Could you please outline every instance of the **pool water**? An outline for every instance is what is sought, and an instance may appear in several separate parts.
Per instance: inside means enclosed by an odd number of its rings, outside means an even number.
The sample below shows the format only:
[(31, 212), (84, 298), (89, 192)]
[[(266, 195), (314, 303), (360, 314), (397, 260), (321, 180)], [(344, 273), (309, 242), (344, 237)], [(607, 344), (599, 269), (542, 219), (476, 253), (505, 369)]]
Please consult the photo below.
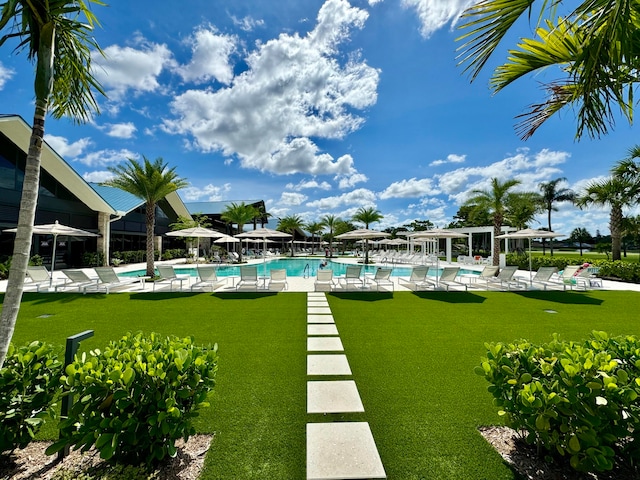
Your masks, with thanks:
[[(269, 276), (271, 269), (286, 269), (288, 277), (302, 277), (306, 276), (315, 277), (321, 263), (326, 259), (318, 258), (281, 258), (269, 260), (265, 263), (255, 264), (258, 269), (258, 275)], [(217, 270), (217, 275), (223, 277), (240, 275), (240, 266), (236, 265), (220, 265)], [(346, 267), (351, 264), (331, 261), (327, 259), (328, 265), (323, 268), (333, 270), (334, 275), (345, 275), (346, 271)], [(195, 265), (193, 266), (174, 266), (176, 274), (189, 275), (197, 278), (197, 270)], [(391, 275), (407, 277), (411, 275), (412, 267), (393, 267)], [(137, 270), (119, 274), (122, 276), (131, 277), (141, 276), (145, 274), (145, 270)], [(375, 265), (368, 265), (364, 267), (364, 273), (374, 274), (379, 267)], [(478, 272), (473, 270), (461, 269), (460, 274), (477, 274)], [(429, 275), (435, 277), (435, 271), (430, 268)], [(440, 274), (442, 269), (439, 269), (438, 274)]]

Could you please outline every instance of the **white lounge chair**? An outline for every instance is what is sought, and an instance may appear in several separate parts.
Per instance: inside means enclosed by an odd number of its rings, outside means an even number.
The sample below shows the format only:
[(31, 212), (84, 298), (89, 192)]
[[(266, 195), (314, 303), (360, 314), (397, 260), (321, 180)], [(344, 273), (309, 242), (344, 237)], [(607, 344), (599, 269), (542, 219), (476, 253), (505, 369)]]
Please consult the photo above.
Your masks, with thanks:
[(341, 278), (344, 282), (345, 289), (348, 289), (349, 285), (355, 285), (360, 288), (364, 287), (364, 280), (361, 276), (362, 266), (356, 265), (350, 265), (346, 267), (346, 271), (345, 276)]
[(258, 281), (257, 266), (240, 266), (240, 279), (236, 286), (236, 291), (243, 287), (248, 286), (253, 287), (254, 290), (257, 290), (258, 286)]
[(153, 283), (153, 291), (155, 291), (156, 285), (164, 283), (169, 283), (170, 287), (170, 291), (173, 291), (173, 283), (179, 283), (179, 289), (182, 290), (184, 281), (189, 282), (189, 276), (184, 275), (180, 276), (177, 275), (173, 266), (169, 265), (159, 265), (156, 267), (158, 270), (160, 279), (155, 280)]
[(436, 287), (440, 288), (444, 287), (448, 292), (451, 287), (463, 287), (466, 292), (468, 289), (468, 285), (455, 279), (458, 277), (459, 271), (459, 267), (445, 267), (436, 282)]
[(53, 285), (51, 275), (47, 269), (43, 266), (27, 266), (27, 277), (32, 281), (25, 283), (25, 287), (36, 286), (36, 292), (40, 292), (41, 287), (48, 288), (47, 289)]
[(532, 289), (538, 286), (542, 286), (543, 290), (547, 290), (547, 288), (554, 288), (566, 290), (566, 285), (562, 281), (553, 279), (553, 276), (558, 273), (557, 267), (540, 267), (537, 271), (533, 278), (529, 281), (528, 286)]
[(365, 281), (373, 283), (376, 285), (376, 290), (379, 291), (381, 286), (390, 286), (392, 291), (394, 290), (394, 284), (390, 277), (392, 270), (391, 268), (386, 268), (382, 267), (378, 269), (373, 277), (365, 277)]
[(319, 287), (328, 287), (328, 291), (331, 291), (336, 286), (334, 277), (333, 276), (333, 271), (329, 269), (318, 269), (317, 274), (316, 280), (314, 283), (314, 291), (322, 291), (325, 289)]
[(402, 277), (398, 277), (398, 284), (404, 286), (409, 289), (415, 291), (419, 290), (432, 284), (431, 282), (427, 280), (427, 276), (429, 268), (428, 266), (417, 266), (412, 269), (410, 276), (408, 279)]
[(90, 278), (83, 270), (75, 269), (66, 269), (61, 271), (70, 281), (65, 283), (56, 285), (55, 289), (56, 293), (60, 289), (74, 289), (76, 288), (84, 294), (88, 288), (92, 287), (97, 291), (97, 286), (100, 278)]
[(109, 295), (110, 290), (129, 286), (135, 283), (139, 283), (143, 284), (143, 279), (139, 277), (119, 277), (112, 267), (96, 267), (94, 269), (99, 278), (96, 288), (97, 292), (104, 288), (105, 293)]
[(499, 266), (485, 266), (482, 271), (478, 274), (466, 274), (460, 275), (461, 278), (466, 279), (470, 282), (468, 287), (479, 287), (479, 284), (486, 287), (486, 282), (496, 277), (499, 272)]
[(287, 277), (287, 273), (286, 269), (271, 269), (270, 272), (270, 276), (267, 287), (270, 291), (272, 289), (283, 290), (288, 288)]
[(226, 284), (226, 279), (221, 279), (217, 277), (217, 267), (210, 265), (198, 265), (197, 268), (198, 276), (199, 280), (194, 283), (191, 287), (191, 292), (196, 288), (203, 288), (210, 285), (212, 291), (221, 286)]
[(511, 288), (526, 288), (525, 283), (514, 277), (518, 267), (516, 266), (506, 266), (494, 277), (487, 277), (480, 279), (475, 283), (480, 284), (484, 283), (486, 288), (497, 288), (501, 290), (511, 290)]
[(597, 275), (599, 272), (599, 267), (587, 267), (579, 271), (576, 276), (576, 281), (586, 289), (594, 288), (603, 288), (603, 279), (598, 277)]

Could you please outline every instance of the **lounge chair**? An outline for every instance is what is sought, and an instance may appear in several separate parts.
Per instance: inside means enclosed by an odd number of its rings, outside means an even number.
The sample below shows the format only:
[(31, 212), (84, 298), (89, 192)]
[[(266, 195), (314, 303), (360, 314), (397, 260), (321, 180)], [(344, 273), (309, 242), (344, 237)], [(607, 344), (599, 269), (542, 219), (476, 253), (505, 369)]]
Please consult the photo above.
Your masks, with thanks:
[(257, 266), (240, 266), (240, 279), (236, 285), (236, 290), (246, 286), (252, 286), (255, 291), (258, 287), (258, 281)]
[(52, 286), (52, 277), (48, 270), (43, 266), (27, 266), (27, 277), (32, 281), (25, 284), (25, 287), (32, 286), (36, 286), (36, 292), (39, 292), (42, 287), (48, 288)]
[(470, 287), (476, 287), (476, 284), (485, 282), (489, 279), (495, 278), (499, 271), (499, 266), (485, 266), (482, 271), (478, 274), (463, 274), (459, 276), (462, 278), (468, 280)]
[(55, 290), (57, 292), (59, 288), (66, 290), (76, 288), (84, 294), (88, 288), (97, 286), (99, 278), (90, 278), (83, 270), (73, 269), (62, 270), (62, 272), (70, 281), (65, 283), (56, 285)]
[(406, 279), (402, 277), (398, 277), (398, 284), (402, 285), (411, 290), (416, 291), (422, 288), (432, 284), (432, 282), (428, 281), (426, 277), (428, 273), (429, 267), (427, 266), (417, 266), (412, 269), (410, 277)]
[(390, 277), (392, 270), (391, 268), (386, 268), (382, 267), (378, 269), (373, 277), (365, 277), (365, 282), (370, 282), (376, 284), (376, 290), (379, 291), (381, 286), (390, 286), (392, 291), (394, 290), (394, 284)]
[(348, 289), (349, 285), (355, 285), (360, 288), (364, 287), (364, 280), (361, 276), (362, 266), (356, 265), (350, 265), (346, 267), (346, 271), (345, 276), (341, 278), (344, 282), (345, 289)]
[(210, 265), (198, 265), (197, 268), (198, 276), (199, 280), (191, 286), (191, 292), (195, 288), (203, 288), (210, 285), (212, 291), (221, 286), (226, 284), (226, 279), (219, 279), (217, 276), (217, 267)]
[(553, 276), (558, 273), (557, 267), (540, 267), (534, 276), (529, 282), (529, 288), (533, 288), (536, 286), (541, 286), (546, 291), (548, 287), (553, 288), (561, 288), (566, 291), (566, 284), (559, 280), (553, 279)]
[(333, 275), (333, 271), (329, 269), (318, 269), (317, 274), (316, 280), (314, 283), (314, 291), (320, 291), (324, 290), (318, 288), (324, 286), (328, 287), (328, 291), (332, 291), (335, 286), (335, 281)]
[(577, 280), (576, 276), (582, 267), (570, 265), (566, 266), (561, 272), (557, 273), (559, 278), (566, 286), (569, 286), (572, 290), (574, 286), (578, 288), (582, 286)]
[(459, 274), (459, 267), (445, 267), (436, 282), (436, 288), (444, 287), (448, 292), (451, 287), (464, 287), (464, 290), (467, 291), (469, 286), (465, 283), (455, 280)]
[(575, 278), (579, 285), (582, 285), (586, 289), (597, 287), (598, 288), (603, 288), (603, 279), (596, 276), (599, 272), (599, 267), (587, 267), (589, 268), (584, 268), (578, 272)]
[(109, 294), (110, 290), (129, 286), (135, 283), (140, 283), (144, 285), (142, 277), (119, 277), (112, 267), (98, 267), (93, 268), (100, 279), (96, 285), (96, 290), (104, 289), (106, 294)]
[(271, 269), (270, 272), (270, 277), (268, 281), (268, 285), (267, 287), (270, 291), (272, 288), (280, 290), (288, 289), (287, 277), (287, 273), (286, 269)]
[(189, 277), (185, 275), (186, 276), (178, 276), (175, 271), (172, 265), (158, 265), (157, 267), (160, 279), (155, 280), (153, 283), (153, 291), (155, 291), (156, 285), (164, 283), (169, 283), (170, 287), (170, 291), (173, 291), (173, 283), (179, 283), (180, 290), (182, 290), (184, 281), (189, 282)]
[(491, 288), (495, 287), (501, 290), (511, 290), (512, 287), (517, 288), (527, 288), (523, 281), (513, 278), (518, 268), (517, 266), (506, 266), (494, 277), (486, 277), (477, 280), (476, 285), (484, 283), (485, 288)]

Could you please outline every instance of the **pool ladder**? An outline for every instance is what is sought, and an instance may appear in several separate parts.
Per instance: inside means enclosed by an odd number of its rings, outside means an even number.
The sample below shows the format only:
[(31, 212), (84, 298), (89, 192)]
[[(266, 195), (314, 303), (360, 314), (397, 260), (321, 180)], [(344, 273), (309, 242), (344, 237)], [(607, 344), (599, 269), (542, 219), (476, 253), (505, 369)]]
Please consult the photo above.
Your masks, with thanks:
[(310, 278), (310, 264), (307, 263), (304, 268), (303, 271), (303, 278)]

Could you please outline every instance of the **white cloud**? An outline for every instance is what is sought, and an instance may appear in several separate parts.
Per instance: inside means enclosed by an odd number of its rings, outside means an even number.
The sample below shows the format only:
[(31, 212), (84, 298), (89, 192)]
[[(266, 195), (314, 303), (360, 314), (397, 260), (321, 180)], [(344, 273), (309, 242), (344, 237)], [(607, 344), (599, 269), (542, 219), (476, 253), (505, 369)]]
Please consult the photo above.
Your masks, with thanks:
[(307, 200), (307, 196), (303, 194), (294, 192), (283, 192), (280, 199), (280, 204), (288, 206), (296, 206), (300, 205)]
[(342, 176), (340, 175), (335, 178), (335, 180), (339, 180), (338, 188), (343, 189), (351, 188), (358, 183), (364, 182), (368, 181), (368, 177), (364, 174), (360, 173), (355, 173), (347, 175)]
[(184, 198), (187, 201), (196, 201), (205, 199), (207, 201), (219, 201), (224, 199), (227, 193), (231, 191), (231, 186), (228, 182), (219, 187), (212, 184), (209, 184), (202, 188), (190, 186), (180, 190), (180, 196)]
[(131, 122), (125, 122), (127, 123), (111, 124), (104, 125), (107, 129), (106, 134), (112, 137), (126, 139), (132, 138), (137, 130), (136, 126)]
[(72, 159), (82, 154), (86, 148), (92, 145), (92, 141), (88, 138), (83, 138), (70, 144), (68, 140), (64, 137), (56, 136), (48, 134), (45, 134), (44, 139), (51, 147), (55, 151), (63, 158)]
[(315, 175), (349, 175), (355, 173), (352, 159), (348, 154), (336, 159), (320, 150), (311, 138), (341, 138), (359, 128), (363, 121), (354, 111), (376, 104), (379, 70), (370, 67), (355, 54), (341, 63), (339, 47), (348, 40), (352, 30), (363, 26), (368, 15), (366, 11), (350, 6), (346, 0), (327, 0), (318, 13), (317, 26), (306, 36), (283, 34), (258, 46), (244, 59), (248, 69), (234, 78), (229, 87), (214, 91), (210, 89), (185, 91), (170, 104), (175, 118), (164, 120), (163, 127), (169, 133), (190, 135), (194, 138), (193, 145), (203, 151), (220, 151), (228, 157), (236, 156), (243, 167), (281, 174), (304, 173)]
[(102, 183), (114, 178), (114, 174), (108, 171), (94, 171), (90, 172), (83, 173), (84, 180), (88, 182), (98, 183)]
[(98, 166), (104, 166), (116, 164), (124, 162), (130, 158), (137, 159), (139, 155), (127, 149), (116, 150), (106, 149), (91, 153), (83, 157), (74, 159), (77, 161), (85, 165), (93, 167)]
[(385, 0), (368, 0), (369, 5), (372, 6), (373, 6)]
[(445, 164), (456, 163), (464, 163), (466, 159), (466, 155), (463, 155), (449, 154), (446, 159), (446, 160), (439, 159), (434, 161), (429, 164), (429, 166), (437, 166)]
[(235, 36), (218, 34), (213, 26), (206, 27), (202, 25), (187, 41), (192, 50), (192, 58), (189, 64), (176, 67), (176, 72), (186, 81), (193, 81), (199, 83), (209, 82), (213, 79), (225, 84), (229, 84), (233, 77), (233, 68), (229, 61), (229, 57), (236, 49), (235, 44), (237, 40)]
[(263, 26), (265, 22), (261, 19), (257, 20), (249, 16), (246, 16), (240, 19), (232, 15), (231, 17), (233, 24), (242, 30), (247, 32), (252, 31), (258, 26)]
[(402, 5), (406, 8), (414, 8), (422, 25), (421, 29), (421, 33), (425, 38), (429, 38), (433, 33), (450, 22), (454, 25), (465, 8), (466, 8), (479, 0), (402, 0)]
[(300, 191), (306, 189), (313, 189), (330, 190), (331, 186), (328, 182), (324, 181), (319, 183), (315, 180), (302, 180), (296, 184), (288, 183), (285, 188), (296, 191)]
[(15, 73), (15, 71), (10, 68), (6, 67), (1, 63), (0, 64), (0, 90), (2, 90), (6, 82), (12, 78)]
[(427, 195), (431, 195), (441, 193), (436, 189), (434, 188), (432, 180), (426, 178), (420, 179), (414, 178), (393, 183), (380, 193), (380, 199), (401, 198), (418, 198)]
[(327, 197), (307, 203), (306, 206), (310, 208), (316, 208), (319, 210), (330, 210), (347, 205), (352, 206), (353, 209), (362, 206), (375, 206), (376, 194), (368, 189), (357, 189), (338, 196)]

